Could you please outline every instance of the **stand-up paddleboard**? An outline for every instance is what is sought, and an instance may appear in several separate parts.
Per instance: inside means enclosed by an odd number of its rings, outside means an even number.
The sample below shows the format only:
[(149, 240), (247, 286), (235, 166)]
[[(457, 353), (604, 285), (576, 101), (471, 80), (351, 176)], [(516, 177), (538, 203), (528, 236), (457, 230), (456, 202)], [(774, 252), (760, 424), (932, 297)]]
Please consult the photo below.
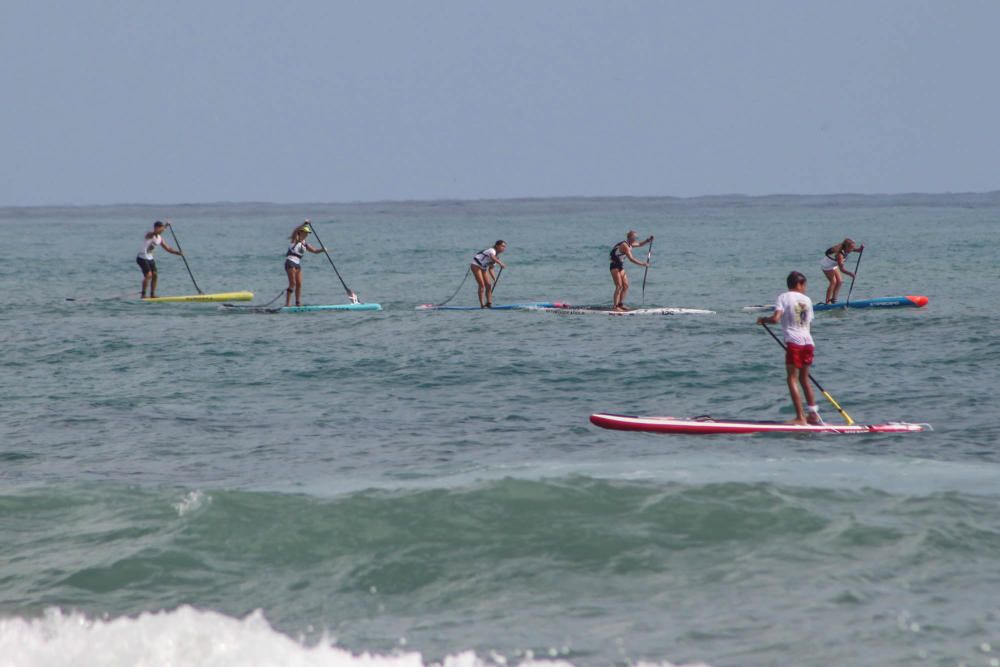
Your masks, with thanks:
[(532, 309), (565, 314), (596, 314), (618, 316), (663, 315), (694, 314), (714, 314), (714, 311), (702, 309), (668, 307), (656, 308), (639, 308), (623, 311), (614, 310), (605, 306), (574, 306), (567, 304), (556, 304), (548, 306), (538, 306)]
[[(833, 310), (872, 308), (876, 309), (883, 308), (908, 307), (922, 308), (930, 301), (927, 296), (906, 296), (884, 297), (831, 304), (815, 303), (812, 308), (818, 312), (822, 311)], [(755, 312), (773, 310), (774, 305), (754, 305), (744, 307), (743, 310)]]
[(230, 312), (272, 313), (295, 313), (337, 311), (382, 311), (382, 306), (377, 303), (350, 303), (346, 304), (318, 305), (288, 306), (244, 306), (228, 304), (222, 304), (223, 308)]
[(598, 413), (590, 415), (590, 420), (593, 424), (607, 429), (675, 434), (703, 434), (798, 433), (860, 434), (883, 433), (908, 433), (932, 430), (929, 424), (894, 422), (873, 425), (853, 424), (796, 425), (773, 421), (731, 420), (716, 419), (706, 416), (688, 418), (620, 415)]
[(831, 304), (819, 303), (814, 305), (814, 310), (819, 311), (845, 309), (848, 308), (877, 308), (910, 307), (921, 308), (927, 305), (929, 299), (925, 296), (898, 296), (896, 297), (884, 297), (846, 302), (842, 302)]
[(254, 293), (247, 291), (241, 292), (215, 293), (190, 295), (157, 297), (145, 298), (141, 299), (142, 302), (155, 303), (179, 303), (183, 302), (196, 303), (232, 301), (248, 301), (253, 299)]
[(488, 308), (482, 308), (478, 306), (454, 306), (444, 305), (424, 304), (417, 306), (416, 310), (464, 311), (495, 310), (523, 310), (541, 308), (556, 308), (562, 305), (555, 302), (531, 302), (529, 303), (501, 304), (496, 304)]

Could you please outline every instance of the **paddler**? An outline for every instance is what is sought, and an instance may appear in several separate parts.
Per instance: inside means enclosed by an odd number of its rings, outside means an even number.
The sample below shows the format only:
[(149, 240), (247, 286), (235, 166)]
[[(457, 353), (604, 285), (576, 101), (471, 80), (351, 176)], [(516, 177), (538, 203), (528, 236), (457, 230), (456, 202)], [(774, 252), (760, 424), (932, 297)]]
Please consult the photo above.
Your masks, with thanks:
[[(778, 296), (773, 312), (770, 316), (757, 318), (757, 325), (780, 323), (785, 340), (787, 384), (796, 414), (796, 418), (788, 423), (799, 425), (813, 424), (819, 425), (824, 423), (819, 414), (813, 391), (809, 382), (809, 370), (814, 358), (814, 344), (810, 330), (810, 324), (814, 316), (812, 301), (806, 294), (806, 278), (801, 272), (793, 271), (787, 276), (786, 283), (789, 290)], [(806, 408), (803, 410), (802, 399), (803, 393), (806, 400)]]
[(506, 242), (498, 239), (493, 246), (475, 254), (470, 268), (478, 286), (478, 297), (481, 308), (492, 308), (492, 301), (493, 287), (496, 281), (493, 267), (498, 264), (503, 270), (507, 267), (498, 257), (506, 250)]
[(629, 280), (624, 268), (624, 259), (626, 258), (636, 265), (645, 267), (650, 265), (646, 262), (638, 260), (633, 256), (631, 249), (641, 247), (651, 243), (655, 238), (651, 235), (643, 242), (637, 242), (637, 232), (630, 230), (627, 234), (626, 239), (614, 245), (610, 252), (610, 272), (615, 286), (612, 309), (616, 311), (625, 311), (629, 309), (623, 304), (629, 288)]
[(140, 298), (145, 299), (147, 294), (147, 286), (149, 290), (149, 297), (154, 299), (158, 275), (153, 253), (156, 247), (160, 246), (169, 253), (177, 255), (184, 255), (181, 251), (173, 249), (162, 238), (162, 233), (164, 229), (171, 226), (169, 222), (156, 221), (153, 226), (153, 230), (146, 233), (142, 247), (135, 259), (143, 274), (143, 279)]
[(830, 304), (836, 303), (838, 294), (843, 282), (842, 273), (854, 277), (854, 273), (846, 269), (845, 264), (847, 255), (851, 252), (862, 252), (865, 245), (857, 246), (853, 240), (846, 237), (842, 242), (827, 249), (820, 263), (820, 267), (829, 282), (826, 292), (826, 299), (825, 303)]
[(323, 247), (316, 248), (306, 242), (306, 239), (311, 232), (310, 219), (306, 219), (303, 224), (294, 229), (289, 239), (290, 243), (287, 250), (284, 267), (288, 278), (288, 286), (286, 290), (286, 307), (291, 306), (291, 298), (294, 291), (296, 306), (301, 306), (301, 290), (302, 286), (301, 261), (306, 250), (312, 253), (323, 253)]

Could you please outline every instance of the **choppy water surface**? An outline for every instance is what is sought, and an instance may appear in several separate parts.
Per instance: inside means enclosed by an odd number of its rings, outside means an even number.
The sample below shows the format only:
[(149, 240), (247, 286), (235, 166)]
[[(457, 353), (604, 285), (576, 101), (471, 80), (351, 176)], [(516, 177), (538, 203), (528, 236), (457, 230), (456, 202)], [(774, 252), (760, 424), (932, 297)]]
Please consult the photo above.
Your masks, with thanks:
[[(0, 209), (0, 337), (0, 665), (130, 664), (360, 664), (366, 651), (377, 664), (491, 664), (562, 661), (573, 664), (844, 665), (1000, 665), (1000, 509), (997, 400), (1000, 306), (996, 293), (1000, 196), (947, 196), (561, 200), (277, 206), (261, 205)], [(791, 268), (806, 272), (814, 300), (823, 294), (820, 252), (847, 234), (867, 244), (852, 298), (915, 294), (930, 296), (927, 309), (820, 314), (813, 328), (818, 347), (814, 374), (859, 422), (902, 420), (932, 423), (931, 434), (865, 437), (675, 437), (599, 430), (586, 420), (591, 411), (778, 419), (790, 416), (780, 349), (741, 307), (774, 299)], [(139, 304), (135, 252), (153, 219), (172, 218), (196, 280), (206, 292), (252, 289), (264, 303), (284, 288), (282, 261), (288, 233), (308, 215), (349, 286), (385, 312), (286, 315), (232, 314), (215, 305)], [(610, 302), (607, 251), (630, 228), (656, 236), (644, 303), (715, 310), (714, 315), (621, 318), (532, 312), (417, 312), (415, 305), (443, 300), (458, 287), (471, 255), (501, 237), (509, 243), (496, 301)], [(343, 303), (345, 294), (324, 255), (308, 255), (304, 270), (306, 303)], [(161, 295), (193, 292), (181, 259), (158, 251)], [(641, 302), (642, 269), (631, 267), (633, 305)], [(471, 279), (452, 303), (475, 304)]]

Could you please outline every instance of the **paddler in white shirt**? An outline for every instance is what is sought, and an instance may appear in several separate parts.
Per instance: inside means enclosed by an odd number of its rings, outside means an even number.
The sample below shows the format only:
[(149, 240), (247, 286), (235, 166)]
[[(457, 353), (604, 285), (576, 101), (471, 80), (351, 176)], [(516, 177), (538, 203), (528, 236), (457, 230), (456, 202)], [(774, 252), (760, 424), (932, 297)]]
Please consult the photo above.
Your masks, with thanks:
[(506, 242), (498, 239), (493, 246), (474, 255), (470, 268), (478, 286), (478, 297), (481, 308), (492, 308), (492, 300), (493, 286), (497, 280), (493, 272), (494, 265), (499, 265), (503, 270), (507, 267), (498, 257), (506, 250)]
[[(788, 423), (799, 425), (820, 425), (824, 423), (819, 414), (812, 388), (809, 382), (809, 370), (814, 358), (814, 342), (811, 336), (810, 324), (814, 317), (812, 302), (806, 294), (807, 282), (805, 277), (801, 272), (793, 271), (787, 276), (786, 283), (789, 290), (778, 296), (773, 312), (770, 316), (757, 318), (758, 325), (781, 323), (786, 349), (786, 362), (787, 384), (796, 414), (796, 418)], [(802, 404), (803, 393), (807, 403), (805, 411)]]
[(323, 251), (322, 247), (316, 248), (304, 241), (312, 231), (309, 218), (303, 224), (295, 228), (290, 237), (284, 266), (288, 280), (288, 287), (286, 291), (286, 307), (291, 306), (291, 298), (294, 291), (296, 306), (301, 306), (301, 293), (302, 285), (301, 262), (305, 252), (318, 253)]
[(161, 234), (166, 227), (170, 227), (170, 222), (156, 221), (153, 226), (153, 230), (146, 233), (143, 244), (136, 258), (136, 262), (143, 273), (141, 296), (145, 300), (148, 286), (150, 298), (154, 298), (157, 285), (158, 274), (153, 253), (157, 246), (162, 247), (166, 252), (177, 255), (184, 255), (181, 251), (173, 249), (162, 238)]

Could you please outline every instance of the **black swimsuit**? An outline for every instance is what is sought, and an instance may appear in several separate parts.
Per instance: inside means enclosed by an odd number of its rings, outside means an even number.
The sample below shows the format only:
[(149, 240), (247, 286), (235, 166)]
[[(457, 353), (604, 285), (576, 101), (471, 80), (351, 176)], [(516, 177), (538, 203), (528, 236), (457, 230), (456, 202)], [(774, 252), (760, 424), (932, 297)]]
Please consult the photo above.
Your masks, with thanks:
[(610, 270), (624, 270), (623, 255), (620, 249), (621, 244), (625, 241), (616, 244), (610, 251)]

